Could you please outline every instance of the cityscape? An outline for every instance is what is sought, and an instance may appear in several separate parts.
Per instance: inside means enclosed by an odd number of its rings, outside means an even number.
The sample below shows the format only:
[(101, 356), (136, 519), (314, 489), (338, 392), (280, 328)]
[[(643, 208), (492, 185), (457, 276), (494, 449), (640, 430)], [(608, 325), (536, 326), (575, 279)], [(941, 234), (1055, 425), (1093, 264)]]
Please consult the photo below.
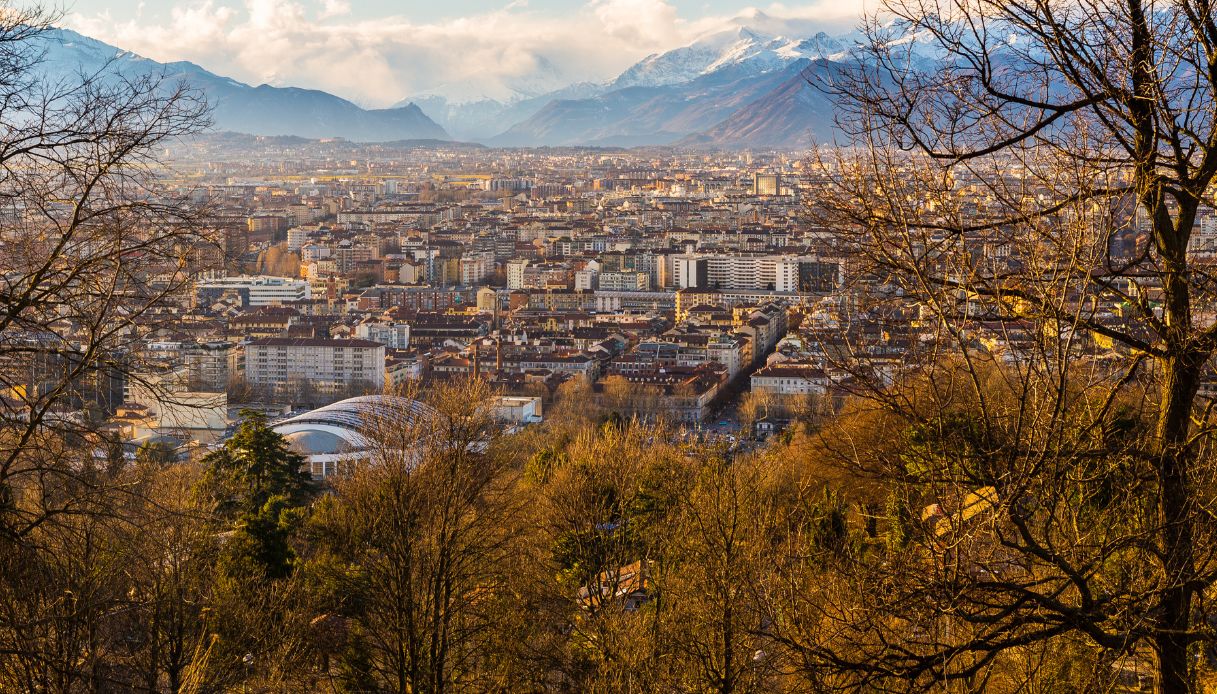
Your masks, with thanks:
[(1200, 0), (1012, 3), (987, 0), (744, 6), (729, 2), (602, 0), (401, 8), (377, 1), (85, 2), (70, 9), (0, 1), (0, 578), (0, 691), (27, 693), (398, 692), (1212, 692), (1217, 685), (1217, 411), (1217, 9)]

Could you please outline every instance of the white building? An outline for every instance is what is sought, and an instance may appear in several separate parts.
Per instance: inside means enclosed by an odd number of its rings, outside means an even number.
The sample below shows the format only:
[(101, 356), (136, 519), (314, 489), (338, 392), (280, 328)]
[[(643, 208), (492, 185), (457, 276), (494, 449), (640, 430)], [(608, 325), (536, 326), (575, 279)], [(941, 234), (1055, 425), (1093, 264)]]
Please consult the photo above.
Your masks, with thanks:
[(295, 227), (287, 230), (287, 244), (288, 250), (293, 252), (300, 251), (303, 246), (307, 243), (309, 234), (317, 230), (315, 227)]
[(382, 344), (389, 348), (405, 350), (409, 348), (410, 336), (410, 326), (405, 323), (395, 323), (365, 322), (356, 326), (355, 334), (358, 338)]
[(751, 377), (751, 389), (755, 392), (762, 392), (777, 396), (822, 395), (829, 389), (829, 378), (823, 370), (805, 364), (789, 363), (779, 363), (765, 366), (753, 373)]
[(514, 290), (523, 289), (525, 281), (525, 270), (529, 263), (527, 259), (510, 260), (506, 265), (506, 272), (507, 288)]
[(629, 272), (602, 272), (599, 276), (599, 288), (606, 291), (650, 291), (650, 275), (645, 272)]
[(235, 276), (201, 281), (196, 283), (195, 287), (197, 299), (200, 305), (206, 305), (228, 296), (239, 297), (242, 307), (255, 307), (307, 300), (311, 298), (310, 286), (306, 280), (283, 277), (265, 276)]
[(460, 261), (461, 286), (477, 286), (483, 284), (492, 277), (495, 269), (495, 260), (493, 251), (476, 251), (463, 254)]
[(378, 389), (383, 387), (385, 376), (385, 345), (367, 340), (337, 340), (298, 338), (268, 338), (252, 341), (246, 345), (245, 376), (251, 385), (275, 389), (298, 383), (306, 383), (323, 392), (336, 392), (346, 387), (361, 385)]
[(541, 422), (543, 417), (542, 412), (542, 401), (540, 397), (518, 396), (502, 396), (495, 399), (494, 410), (494, 417), (500, 422), (513, 425), (520, 425)]
[(714, 288), (744, 290), (771, 290), (781, 292), (799, 292), (802, 263), (817, 262), (815, 258), (803, 256), (759, 254), (681, 254), (673, 259), (676, 288)]

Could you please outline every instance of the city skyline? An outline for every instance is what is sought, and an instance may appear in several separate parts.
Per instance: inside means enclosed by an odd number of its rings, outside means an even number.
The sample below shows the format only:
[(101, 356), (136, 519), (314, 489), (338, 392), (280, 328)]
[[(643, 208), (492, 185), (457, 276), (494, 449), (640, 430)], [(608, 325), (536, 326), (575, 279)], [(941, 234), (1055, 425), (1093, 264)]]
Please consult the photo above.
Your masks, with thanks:
[(891, 692), (1217, 694), (1217, 4), (1192, 0), (447, 0), (0, 0), (0, 612), (0, 692), (549, 694)]

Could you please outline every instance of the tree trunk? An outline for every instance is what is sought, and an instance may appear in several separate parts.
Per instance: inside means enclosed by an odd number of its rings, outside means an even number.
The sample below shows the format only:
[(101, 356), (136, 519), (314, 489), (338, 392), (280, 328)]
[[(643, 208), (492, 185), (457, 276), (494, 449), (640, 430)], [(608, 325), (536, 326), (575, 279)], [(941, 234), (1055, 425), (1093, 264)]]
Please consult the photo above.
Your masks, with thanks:
[(1194, 454), (1187, 446), (1192, 408), (1199, 384), (1201, 369), (1208, 355), (1186, 353), (1166, 360), (1158, 432), (1159, 505), (1166, 586), (1161, 595), (1158, 606), (1159, 618), (1155, 647), (1158, 659), (1160, 690), (1163, 694), (1187, 694), (1193, 691), (1188, 655), (1195, 574), (1192, 532), (1189, 509), (1190, 487), (1189, 474)]

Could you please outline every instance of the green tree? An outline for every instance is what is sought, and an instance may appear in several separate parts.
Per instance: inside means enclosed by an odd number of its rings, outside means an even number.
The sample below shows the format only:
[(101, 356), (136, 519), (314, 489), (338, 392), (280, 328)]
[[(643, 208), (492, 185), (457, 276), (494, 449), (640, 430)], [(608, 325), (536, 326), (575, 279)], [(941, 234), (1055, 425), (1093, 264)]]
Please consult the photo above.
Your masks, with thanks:
[(284, 438), (268, 426), (265, 416), (253, 410), (243, 410), (241, 423), (236, 432), (220, 449), (205, 456), (203, 461), (207, 467), (204, 486), (220, 519), (232, 523), (232, 535), (225, 546), (221, 569), (230, 575), (239, 576), (261, 574), (268, 578), (283, 578), (291, 572), (296, 557), (288, 541), (305, 517), (305, 508), (314, 494), (315, 486), (305, 468), (303, 457), (289, 450)]
[(285, 439), (268, 425), (264, 414), (246, 408), (240, 412), (242, 420), (235, 434), (225, 442), (224, 446), (202, 458), (207, 470), (206, 489), (216, 504), (216, 511), (229, 516), (261, 510), (273, 496), (283, 496), (294, 506), (304, 506), (315, 492), (315, 486), (304, 466), (304, 458), (290, 450)]
[[(288, 449), (285, 439), (271, 428), (261, 413), (245, 409), (236, 433), (219, 449), (202, 458), (205, 467), (201, 490), (204, 500), (211, 504), (221, 543), (213, 585), (214, 603), (210, 621), (218, 638), (210, 659), (210, 680), (231, 688), (239, 684), (284, 688), (303, 688), (309, 675), (306, 665), (308, 622), (313, 612), (306, 582), (296, 569), (303, 563), (299, 555), (304, 546), (303, 532), (316, 488), (304, 467), (304, 458)], [(277, 629), (267, 632), (266, 624), (275, 624)]]

